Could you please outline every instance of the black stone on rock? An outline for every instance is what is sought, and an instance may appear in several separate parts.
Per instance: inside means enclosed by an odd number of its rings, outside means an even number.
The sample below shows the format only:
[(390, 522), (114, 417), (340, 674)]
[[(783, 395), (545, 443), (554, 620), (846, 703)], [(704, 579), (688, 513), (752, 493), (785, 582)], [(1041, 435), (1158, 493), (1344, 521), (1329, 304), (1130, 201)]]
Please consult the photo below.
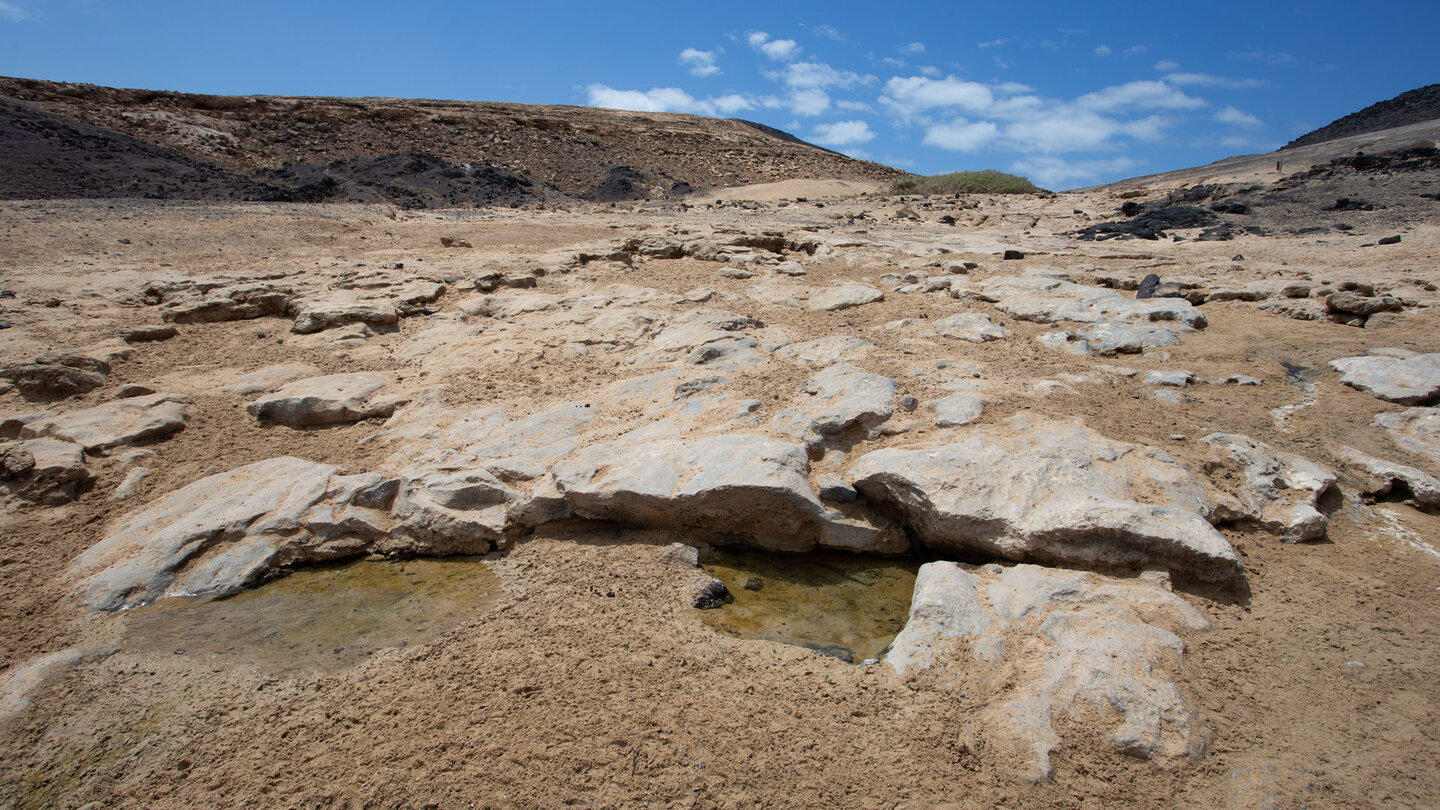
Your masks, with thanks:
[(1025, 254), (1020, 251), (1011, 249), (1005, 251), (1003, 255), (1003, 260), (1022, 260), (1025, 258)]
[(1160, 279), (1157, 274), (1151, 273), (1144, 277), (1138, 287), (1136, 294), (1136, 299), (1149, 299), (1153, 297), (1156, 289), (1160, 283)]

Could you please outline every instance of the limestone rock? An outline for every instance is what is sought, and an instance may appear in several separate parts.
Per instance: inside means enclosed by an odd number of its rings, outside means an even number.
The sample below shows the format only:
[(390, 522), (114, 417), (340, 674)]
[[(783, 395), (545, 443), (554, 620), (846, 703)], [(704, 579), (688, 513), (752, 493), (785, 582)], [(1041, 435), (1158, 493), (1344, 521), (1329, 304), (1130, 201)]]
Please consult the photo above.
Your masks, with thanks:
[(811, 310), (838, 311), (884, 300), (884, 293), (880, 290), (864, 284), (851, 282), (843, 284), (836, 288), (824, 291), (811, 296), (806, 304)]
[(800, 388), (804, 400), (795, 407), (777, 414), (773, 423), (776, 428), (813, 446), (857, 428), (868, 438), (876, 435), (879, 428), (893, 413), (897, 384), (888, 378), (860, 371), (842, 362), (827, 368), (808, 379)]
[(262, 422), (270, 421), (295, 427), (303, 427), (338, 424), (391, 415), (397, 407), (407, 401), (403, 397), (377, 395), (392, 382), (385, 374), (357, 372), (301, 379), (285, 385), (273, 393), (261, 397), (247, 405), (246, 411)]
[(280, 456), (195, 481), (122, 520), (104, 538), (73, 561), (70, 573), (78, 579), (74, 592), (81, 606), (98, 610), (115, 610), (141, 605), (170, 594), (227, 594), (253, 584), (277, 569), (291, 564), (361, 554), (388, 532), (388, 519), (382, 511), (364, 506), (366, 492), (380, 483), (380, 475), (338, 476), (336, 467)]
[(1403, 498), (1406, 502), (1418, 508), (1429, 510), (1440, 510), (1440, 480), (1416, 468), (1376, 458), (1349, 447), (1342, 447), (1341, 460), (1361, 471), (1364, 481), (1362, 490), (1367, 496), (1378, 497)]
[(1416, 407), (1397, 413), (1381, 413), (1374, 418), (1373, 423), (1387, 431), (1391, 439), (1404, 449), (1417, 455), (1428, 458), (1436, 468), (1440, 468), (1440, 407)]
[(1214, 516), (1218, 519), (1249, 519), (1287, 542), (1300, 542), (1318, 539), (1324, 535), (1329, 518), (1319, 510), (1320, 501), (1338, 481), (1332, 473), (1297, 455), (1278, 451), (1266, 444), (1243, 435), (1214, 433), (1200, 439), (1211, 449), (1206, 465), (1207, 471), (1227, 473), (1227, 480), (1235, 480), (1237, 502), (1223, 503)]
[(1204, 743), (1193, 712), (1176, 683), (1184, 676), (1184, 642), (1177, 633), (1208, 630), (1208, 620), (1184, 601), (1150, 579), (1120, 580), (1093, 574), (1027, 565), (970, 567), (950, 562), (923, 565), (918, 575), (909, 620), (885, 657), (903, 677), (937, 668), (974, 690), (1001, 693), (965, 732), (1003, 750), (1012, 750), (1026, 763), (1019, 775), (1037, 783), (1051, 777), (1051, 757), (1062, 745), (1054, 721), (1097, 712), (1103, 718), (1120, 718), (1107, 739), (1114, 752), (1165, 764), (1199, 757)]
[(1003, 339), (1009, 336), (1009, 330), (993, 323), (987, 315), (976, 313), (957, 313), (934, 321), (932, 325), (937, 333), (945, 337), (967, 341), (973, 343), (981, 343)]
[(983, 413), (984, 403), (978, 396), (957, 393), (940, 399), (932, 403), (930, 407), (936, 414), (936, 426), (942, 428), (962, 426), (978, 420)]
[(318, 371), (316, 367), (302, 363), (285, 363), (267, 366), (236, 376), (220, 387), (220, 391), (224, 393), (246, 396), (272, 390), (295, 380), (316, 375)]
[(1342, 373), (1341, 383), (1373, 395), (1386, 401), (1409, 405), (1421, 405), (1432, 404), (1440, 398), (1440, 353), (1419, 355), (1404, 359), (1386, 356), (1357, 356), (1330, 361), (1331, 367)]
[(82, 446), (72, 442), (48, 438), (39, 438), (0, 445), (0, 491), (40, 504), (52, 506), (68, 503), (76, 499), (82, 490), (92, 482), (94, 476), (85, 465)]
[(307, 334), (354, 323), (363, 323), (370, 326), (387, 326), (395, 324), (399, 315), (392, 304), (362, 299), (352, 294), (335, 294), (323, 298), (303, 300), (293, 307), (296, 317), (290, 331), (300, 334)]
[(29, 363), (7, 365), (0, 369), (0, 378), (12, 381), (16, 389), (27, 398), (60, 399), (89, 391), (102, 385), (110, 370), (110, 365), (106, 360), (85, 354), (59, 352), (42, 355)]
[(776, 350), (775, 356), (806, 368), (823, 368), (844, 360), (858, 359), (866, 354), (873, 346), (867, 341), (848, 335), (836, 335), (816, 339), (791, 343)]
[(50, 437), (80, 444), (88, 453), (104, 452), (116, 447), (168, 436), (183, 429), (194, 401), (186, 396), (170, 393), (160, 393), (123, 399), (85, 409), (32, 422), (21, 428), (22, 438)]
[(166, 301), (162, 308), (162, 318), (168, 322), (184, 324), (220, 322), (286, 315), (291, 305), (290, 289), (261, 282), (240, 284), (204, 290), (193, 288), (175, 296), (165, 295)]
[(926, 546), (950, 553), (978, 552), (1012, 560), (1087, 567), (1164, 568), (1199, 579), (1232, 583), (1244, 576), (1233, 549), (1201, 514), (1209, 510), (1204, 486), (1161, 450), (1111, 441), (1080, 426), (1030, 425), (1017, 417), (1008, 430), (980, 428), (963, 441), (936, 448), (887, 448), (862, 455), (850, 472), (857, 489), (872, 500), (893, 504)]
[(857, 550), (891, 550), (901, 535), (888, 526), (868, 526), (865, 521), (827, 513), (807, 482), (808, 460), (804, 447), (748, 434), (729, 434), (715, 437), (634, 442), (618, 441), (589, 446), (556, 464), (550, 475), (555, 491), (567, 502), (574, 517), (645, 527), (700, 530), (728, 536), (762, 549), (805, 552), (819, 545)]

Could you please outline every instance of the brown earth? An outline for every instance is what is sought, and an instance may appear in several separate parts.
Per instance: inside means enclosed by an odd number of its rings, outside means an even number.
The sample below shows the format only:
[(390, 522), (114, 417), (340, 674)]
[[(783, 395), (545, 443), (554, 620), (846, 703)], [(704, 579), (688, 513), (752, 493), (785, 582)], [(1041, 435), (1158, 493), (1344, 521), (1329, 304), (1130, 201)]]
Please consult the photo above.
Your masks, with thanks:
[[(120, 651), (45, 683), (27, 712), (0, 727), (0, 805), (19, 807), (541, 807), (1424, 807), (1440, 803), (1440, 638), (1440, 519), (1403, 504), (1366, 504), (1347, 477), (1344, 504), (1321, 543), (1290, 545), (1243, 526), (1225, 530), (1247, 569), (1248, 593), (1182, 592), (1216, 627), (1188, 639), (1184, 688), (1210, 740), (1200, 760), (1168, 770), (1097, 746), (1106, 717), (1068, 718), (1052, 781), (1036, 786), (1014, 780), (1005, 754), (968, 744), (967, 726), (997, 692), (896, 677), (888, 665), (855, 666), (800, 648), (713, 634), (681, 595), (688, 575), (660, 562), (661, 544), (697, 539), (685, 533), (577, 527), (549, 529), (490, 559), (505, 589), (498, 605), (429, 644), (383, 650), (349, 670), (282, 676), (124, 648), (126, 614), (96, 615), (71, 608), (66, 564), (136, 506), (108, 499), (124, 472), (118, 459), (92, 458), (97, 484), (68, 507), (10, 506), (0, 517), (0, 655), (6, 668), (65, 646), (120, 643)], [(1110, 276), (1204, 276), (1209, 286), (1347, 273), (1421, 299), (1439, 282), (1440, 228), (1424, 214), (1409, 220), (1401, 245), (1361, 247), (1389, 233), (1357, 220), (1354, 238), (1242, 235), (1232, 242), (1077, 242), (1061, 234), (1111, 213), (1125, 200), (1111, 191), (1046, 197), (884, 201), (853, 197), (747, 201), (735, 190), (730, 201), (690, 210), (672, 203), (558, 211), (401, 211), (389, 206), (164, 203), (143, 201), (6, 203), (0, 211), (0, 283), (18, 295), (0, 302), (0, 354), (6, 362), (106, 339), (117, 326), (155, 320), (133, 294), (149, 277), (276, 273), (320, 287), (353, 270), (393, 267), (440, 278), (527, 267), (546, 251), (683, 231), (818, 238), (836, 246), (835, 257), (805, 262), (812, 288), (963, 259), (980, 263), (976, 279), (1046, 266), (1092, 284)], [(1060, 354), (1034, 343), (1046, 326), (1011, 320), (977, 301), (888, 291), (885, 301), (831, 314), (758, 303), (745, 297), (750, 281), (717, 277), (718, 264), (691, 258), (589, 263), (580, 273), (539, 279), (542, 293), (625, 282), (676, 294), (713, 284), (714, 306), (757, 316), (799, 338), (859, 334), (877, 347), (856, 365), (894, 378), (924, 402), (946, 393), (936, 361), (980, 364), (988, 426), (1016, 413), (1082, 421), (1110, 438), (1156, 446), (1198, 467), (1198, 438), (1214, 430), (1241, 432), (1338, 470), (1341, 443), (1440, 474), (1432, 461), (1400, 451), (1369, 420), (1397, 407), (1340, 385), (1326, 361), (1384, 345), (1440, 352), (1440, 308), (1416, 306), (1383, 330), (1287, 319), (1240, 301), (1205, 304), (1210, 326), (1162, 353), (1106, 359)], [(65, 411), (110, 400), (121, 384), (167, 382), (196, 392), (196, 415), (177, 437), (149, 445), (155, 471), (133, 503), (146, 503), (212, 471), (287, 453), (334, 464), (351, 473), (375, 468), (380, 451), (360, 442), (378, 423), (301, 431), (258, 425), (212, 380), (275, 362), (306, 361), (324, 372), (405, 369), (397, 353), (427, 326), (419, 316), (353, 350), (290, 334), (280, 318), (194, 326), (119, 363), (101, 388), (54, 406)], [(451, 401), (530, 413), (638, 372), (601, 353), (575, 359), (553, 348), (465, 361), (443, 373)], [(1016, 333), (994, 344), (914, 339), (884, 323), (984, 311)], [(1194, 386), (1179, 406), (1159, 403), (1121, 369), (1190, 369), (1206, 380), (1237, 372), (1263, 379), (1262, 387)], [(807, 373), (774, 363), (746, 378), (767, 420)], [(1302, 401), (1282, 363), (1314, 370), (1317, 402), (1278, 423), (1271, 410)], [(937, 433), (917, 412), (910, 432), (877, 440), (873, 446), (923, 444)], [(14, 391), (0, 395), (0, 414), (35, 409)], [(464, 238), (471, 248), (442, 249), (440, 236)], [(1000, 260), (1006, 247), (1027, 252), (1024, 262)], [(454, 292), (434, 306), (453, 311)]]

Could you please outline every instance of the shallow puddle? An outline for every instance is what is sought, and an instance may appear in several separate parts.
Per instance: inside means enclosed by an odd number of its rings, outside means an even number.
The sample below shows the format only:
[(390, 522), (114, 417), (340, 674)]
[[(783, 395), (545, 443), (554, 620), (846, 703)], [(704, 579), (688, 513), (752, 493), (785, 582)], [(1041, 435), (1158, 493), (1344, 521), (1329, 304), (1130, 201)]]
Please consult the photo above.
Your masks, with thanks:
[(827, 551), (798, 555), (718, 549), (701, 558), (703, 567), (713, 576), (725, 582), (735, 601), (719, 609), (701, 611), (702, 620), (712, 629), (740, 637), (761, 639), (807, 647), (846, 660), (857, 662), (878, 657), (905, 625), (919, 563)]
[(303, 569), (255, 589), (220, 599), (170, 599), (130, 612), (125, 647), (135, 651), (187, 656), (198, 662), (228, 667), (249, 666), (275, 673), (315, 670), (334, 671), (358, 662), (379, 649), (421, 644), (494, 605), (500, 593), (499, 579), (477, 556), (402, 561), (365, 561)]

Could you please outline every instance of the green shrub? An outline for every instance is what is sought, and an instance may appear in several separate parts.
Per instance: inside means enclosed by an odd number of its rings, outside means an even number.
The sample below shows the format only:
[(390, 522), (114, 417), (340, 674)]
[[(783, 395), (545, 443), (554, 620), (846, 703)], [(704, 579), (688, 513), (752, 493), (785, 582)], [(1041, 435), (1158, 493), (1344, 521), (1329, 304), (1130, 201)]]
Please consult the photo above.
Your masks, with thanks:
[(889, 189), (890, 194), (942, 194), (965, 193), (1014, 194), (1044, 193), (1043, 189), (1038, 188), (1026, 178), (993, 170), (959, 172), (930, 176), (909, 175), (896, 180)]

